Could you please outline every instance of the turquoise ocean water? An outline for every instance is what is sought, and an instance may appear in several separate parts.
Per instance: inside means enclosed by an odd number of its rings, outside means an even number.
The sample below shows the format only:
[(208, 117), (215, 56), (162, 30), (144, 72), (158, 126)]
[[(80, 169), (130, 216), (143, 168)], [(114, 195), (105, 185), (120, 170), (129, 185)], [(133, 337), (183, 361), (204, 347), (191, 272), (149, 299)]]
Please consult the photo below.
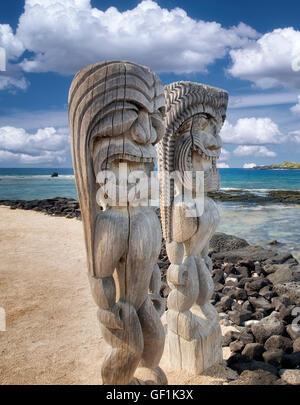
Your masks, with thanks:
[[(254, 204), (235, 202), (217, 202), (221, 215), (221, 221), (218, 231), (237, 235), (244, 238), (254, 244), (267, 244), (267, 242), (275, 239), (281, 242), (279, 249), (290, 250), (300, 261), (300, 204)], [(69, 168), (63, 169), (52, 168), (46, 169), (31, 168), (5, 169), (0, 169), (0, 199), (23, 199), (27, 200), (51, 198), (59, 196), (78, 199), (74, 179), (73, 170)], [(263, 170), (241, 169), (220, 169), (221, 179), (221, 189), (237, 189), (250, 190), (255, 193), (264, 194), (268, 189), (300, 190), (300, 170)], [(59, 177), (55, 178), (49, 177), (53, 171), (59, 172)]]

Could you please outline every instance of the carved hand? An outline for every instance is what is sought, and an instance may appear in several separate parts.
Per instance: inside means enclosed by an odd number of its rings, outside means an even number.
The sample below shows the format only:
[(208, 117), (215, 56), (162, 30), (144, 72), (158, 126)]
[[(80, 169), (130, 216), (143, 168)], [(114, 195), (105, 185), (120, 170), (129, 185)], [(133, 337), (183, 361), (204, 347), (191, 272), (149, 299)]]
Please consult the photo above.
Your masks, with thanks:
[(189, 239), (196, 233), (198, 226), (198, 222), (196, 217), (190, 216), (191, 211), (195, 210), (196, 204), (192, 199), (190, 203), (184, 202), (175, 202), (172, 212), (172, 237), (174, 241), (180, 243), (185, 241)]
[(112, 329), (117, 329), (121, 330), (124, 329), (124, 325), (120, 313), (121, 307), (117, 302), (114, 306), (108, 309), (98, 309), (97, 315), (100, 322), (102, 324), (106, 327)]

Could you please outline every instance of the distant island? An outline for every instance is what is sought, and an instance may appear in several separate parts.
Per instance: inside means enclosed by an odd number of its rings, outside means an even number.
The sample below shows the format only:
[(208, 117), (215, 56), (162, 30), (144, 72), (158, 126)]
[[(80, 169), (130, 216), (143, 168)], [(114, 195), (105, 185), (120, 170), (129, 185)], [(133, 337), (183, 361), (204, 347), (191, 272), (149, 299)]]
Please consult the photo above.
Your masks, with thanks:
[(284, 161), (284, 163), (282, 164), (273, 164), (261, 166), (256, 166), (252, 168), (258, 170), (283, 169), (283, 170), (290, 169), (299, 169), (300, 171), (300, 163), (295, 163)]

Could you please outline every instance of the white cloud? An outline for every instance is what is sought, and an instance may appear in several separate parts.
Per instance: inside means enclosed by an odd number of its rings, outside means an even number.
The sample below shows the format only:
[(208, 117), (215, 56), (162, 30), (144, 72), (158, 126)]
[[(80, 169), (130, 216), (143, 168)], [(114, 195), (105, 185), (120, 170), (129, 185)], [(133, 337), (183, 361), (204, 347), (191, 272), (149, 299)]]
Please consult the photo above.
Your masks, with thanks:
[(300, 145), (300, 130), (295, 131), (289, 132), (288, 136), (291, 141), (297, 143), (299, 143)]
[(234, 155), (241, 156), (251, 156), (249, 155), (260, 157), (275, 157), (277, 154), (266, 147), (265, 146), (251, 145), (252, 146), (246, 145), (240, 145), (233, 151)]
[(282, 135), (277, 125), (271, 119), (267, 117), (263, 118), (258, 118), (253, 117), (249, 118), (240, 118), (234, 126), (227, 121), (226, 120), (220, 134), (224, 143), (239, 144), (278, 144), (283, 142), (285, 138)]
[(275, 87), (281, 85), (292, 88), (300, 89), (300, 31), (295, 30), (292, 26), (288, 28), (278, 29), (264, 35), (256, 41), (241, 49), (231, 50), (230, 53), (233, 63), (229, 71), (233, 76), (242, 79), (250, 80), (258, 86), (264, 89)]
[(61, 128), (57, 129), (50, 127), (37, 130), (34, 134), (27, 133), (23, 128), (16, 128), (8, 126), (0, 128), (0, 164), (6, 163), (29, 164), (61, 164), (65, 162), (69, 152), (69, 143), (68, 128)]
[(223, 162), (219, 162), (221, 163), (217, 163), (217, 168), (230, 168), (230, 167), (227, 163)]
[(257, 166), (255, 163), (245, 163), (243, 166), (244, 169), (249, 169), (253, 168)]
[(298, 97), (298, 103), (290, 109), (294, 114), (299, 115), (300, 115), (300, 94)]
[[(133, 9), (120, 12), (113, 6), (104, 11), (92, 7), (89, 0), (26, 0), (24, 11), (19, 20), (19, 24), (15, 36), (9, 25), (0, 25), (0, 46), (6, 47), (10, 59), (20, 57), (24, 50), (32, 52), (33, 56), (24, 58), (19, 65), (25, 72), (44, 72), (51, 71), (63, 74), (72, 74), (88, 64), (103, 60), (122, 59), (133, 60), (151, 67), (156, 72), (173, 72), (178, 73), (205, 72), (208, 65), (225, 56), (232, 49), (246, 46), (253, 39), (258, 38), (258, 33), (250, 27), (242, 23), (235, 27), (223, 28), (218, 22), (209, 22), (190, 18), (183, 9), (177, 7), (171, 10), (159, 6), (156, 2), (149, 0), (142, 1)], [(2, 87), (6, 86), (4, 81)]]
[(249, 94), (238, 96), (230, 96), (229, 100), (229, 104), (228, 108), (232, 109), (236, 109), (249, 107), (268, 106), (278, 105), (285, 104), (291, 104), (297, 101), (297, 92), (274, 92), (272, 93), (265, 93)]
[(12, 89), (17, 88), (23, 90), (27, 88), (28, 83), (22, 75), (21, 68), (17, 64), (13, 64), (8, 61), (14, 62), (21, 56), (25, 49), (23, 44), (21, 40), (14, 34), (12, 28), (7, 24), (0, 24), (0, 47), (4, 49), (4, 57), (5, 61), (4, 65), (5, 71), (0, 71), (0, 90), (5, 89)]
[(224, 161), (228, 160), (230, 156), (230, 152), (227, 150), (223, 148), (222, 147), (220, 158), (219, 156), (219, 161)]

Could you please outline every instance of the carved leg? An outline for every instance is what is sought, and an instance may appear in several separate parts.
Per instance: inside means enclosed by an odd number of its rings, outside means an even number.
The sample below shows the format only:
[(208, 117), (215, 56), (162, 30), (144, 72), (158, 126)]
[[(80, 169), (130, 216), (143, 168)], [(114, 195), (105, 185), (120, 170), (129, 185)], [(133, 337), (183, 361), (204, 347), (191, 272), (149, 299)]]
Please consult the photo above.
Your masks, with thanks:
[(209, 302), (211, 296), (213, 292), (213, 282), (210, 272), (205, 263), (204, 259), (197, 256), (189, 256), (181, 266), (170, 265), (168, 272), (168, 281), (172, 290), (168, 298), (168, 310), (167, 314), (168, 328), (169, 357), (171, 366), (177, 369), (183, 369), (192, 374), (198, 374), (215, 363), (222, 360), (221, 341), (221, 333), (219, 325), (218, 313)]
[(112, 346), (112, 350), (106, 357), (102, 366), (102, 376), (103, 384), (108, 385), (129, 384), (133, 377), (135, 371), (142, 357), (144, 348), (142, 328), (136, 311), (133, 305), (127, 302), (119, 302), (120, 310), (120, 318), (124, 326), (123, 330), (108, 328), (101, 324), (100, 325), (104, 339)]
[(165, 335), (163, 326), (158, 313), (154, 307), (150, 297), (147, 298), (141, 307), (138, 312), (144, 339), (144, 348), (141, 360), (138, 368), (135, 374), (135, 377), (143, 381), (147, 384), (160, 384), (164, 385), (168, 383), (165, 374), (158, 365), (163, 354)]

